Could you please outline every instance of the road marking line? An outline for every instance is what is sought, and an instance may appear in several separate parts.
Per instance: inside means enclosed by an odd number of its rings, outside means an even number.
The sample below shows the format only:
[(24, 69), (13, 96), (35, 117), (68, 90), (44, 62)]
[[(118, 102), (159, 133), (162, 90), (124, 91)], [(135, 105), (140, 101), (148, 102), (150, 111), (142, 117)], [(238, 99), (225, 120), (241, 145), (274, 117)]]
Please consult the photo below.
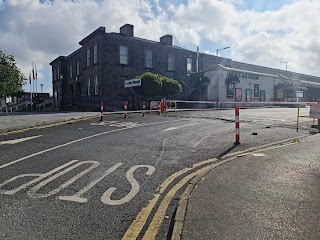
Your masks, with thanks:
[(170, 131), (178, 129), (184, 127), (195, 125), (199, 124), (201, 123), (192, 123), (194, 124), (181, 125), (183, 126), (175, 127), (171, 127), (164, 130), (161, 131), (163, 132)]
[(199, 145), (205, 140), (212, 135), (208, 135), (204, 137), (197, 142), (193, 145), (193, 148), (195, 148)]
[(101, 200), (104, 204), (113, 205), (121, 205), (128, 202), (134, 198), (139, 191), (140, 190), (140, 186), (136, 179), (135, 179), (133, 175), (135, 171), (139, 168), (148, 168), (147, 172), (145, 174), (149, 176), (155, 171), (155, 167), (148, 165), (138, 165), (131, 167), (126, 174), (126, 179), (130, 182), (131, 186), (131, 190), (130, 191), (126, 196), (119, 200), (112, 200), (111, 197), (112, 194), (117, 188), (114, 187), (110, 188), (102, 195)]
[(142, 239), (143, 240), (150, 240), (155, 239), (156, 235), (157, 235), (164, 218), (166, 216), (166, 212), (171, 201), (174, 197), (177, 191), (187, 183), (194, 177), (200, 174), (202, 174), (213, 169), (218, 166), (226, 162), (230, 161), (229, 159), (216, 163), (212, 164), (186, 176), (174, 186), (173, 186), (164, 198), (160, 204), (145, 234)]
[(2, 141), (1, 140), (0, 145), (11, 144), (15, 144), (26, 141), (31, 140), (42, 136), (44, 135), (37, 135), (39, 136), (35, 136), (29, 137), (21, 138), (13, 140)]
[[(12, 195), (23, 189), (24, 189), (33, 184), (40, 181), (45, 178), (59, 171), (64, 168), (77, 162), (79, 161), (77, 160), (73, 160), (52, 170), (46, 173), (42, 174), (24, 174), (13, 177), (0, 184), (0, 194), (3, 194)], [(10, 190), (2, 190), (1, 187), (16, 180), (17, 179), (25, 177), (29, 177), (32, 176), (38, 177), (28, 182), (23, 184), (20, 186)]]
[(81, 196), (93, 187), (107, 176), (113, 172), (120, 167), (124, 163), (117, 163), (106, 171), (102, 176), (92, 181), (79, 191), (74, 194), (75, 195), (69, 196), (58, 196), (58, 199), (61, 200), (71, 201), (75, 202), (84, 203), (88, 201), (88, 199), (86, 198), (81, 197)]
[(217, 160), (218, 159), (210, 159), (205, 161), (194, 164), (192, 167), (185, 168), (175, 173), (170, 176), (157, 188), (156, 192), (158, 192), (158, 193), (154, 195), (154, 198), (150, 200), (146, 207), (142, 208), (141, 210), (136, 217), (134, 221), (133, 221), (123, 237), (122, 240), (134, 240), (137, 238), (146, 222), (151, 212), (158, 201), (161, 195), (166, 189), (175, 179), (184, 174), (188, 172), (205, 164), (213, 162)]
[[(0, 169), (4, 168), (17, 163), (42, 154), (70, 145), (76, 143), (96, 137), (104, 135), (115, 132), (121, 131), (128, 130), (127, 128), (120, 128), (122, 129), (117, 129), (109, 131), (96, 134), (86, 137), (71, 141), (67, 143), (63, 144), (38, 152), (35, 153), (18, 159), (8, 163), (1, 165), (0, 164)], [(166, 121), (153, 123), (147, 124), (149, 125), (139, 126), (140, 127), (148, 126), (152, 125), (155, 125), (163, 123), (177, 122), (182, 121), (186, 121), (184, 120), (173, 120), (171, 121)]]
[[(56, 194), (67, 187), (80, 178), (95, 168), (100, 165), (100, 163), (96, 161), (81, 161), (83, 162), (79, 162), (72, 166), (52, 176), (44, 181), (41, 182), (29, 190), (27, 193), (30, 197), (35, 198), (45, 198)], [(36, 193), (36, 192), (49, 183), (63, 175), (82, 165), (87, 163), (91, 163), (92, 165), (67, 181), (55, 189), (47, 193)]]

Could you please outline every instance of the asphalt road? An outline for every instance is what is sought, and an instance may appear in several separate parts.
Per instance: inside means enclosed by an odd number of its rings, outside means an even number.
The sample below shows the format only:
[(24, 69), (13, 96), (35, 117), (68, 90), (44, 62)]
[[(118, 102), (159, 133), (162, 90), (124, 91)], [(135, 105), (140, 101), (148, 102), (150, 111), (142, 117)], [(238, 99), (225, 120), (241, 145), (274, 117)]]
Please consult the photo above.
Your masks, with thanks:
[(278, 124), (269, 126), (268, 116), (287, 117), (286, 113), (273, 109), (259, 109), (266, 118), (255, 122), (256, 115), (248, 110), (240, 111), (248, 117), (252, 116), (251, 121), (241, 122), (241, 145), (234, 147), (235, 133), (234, 122), (217, 119), (217, 112), (208, 111), (204, 112), (172, 113), (164, 116), (148, 115), (143, 118), (139, 114), (129, 115), (129, 119), (124, 119), (119, 116), (107, 116), (104, 123), (100, 123), (98, 118), (48, 128), (36, 129), (0, 136), (0, 215), (0, 239), (136, 239), (153, 239), (167, 239), (171, 228), (170, 224), (181, 192), (185, 185), (182, 180), (211, 162), (203, 162), (231, 152), (239, 151), (289, 138), (308, 135), (307, 127), (298, 133), (294, 129), (294, 123), (289, 126)]

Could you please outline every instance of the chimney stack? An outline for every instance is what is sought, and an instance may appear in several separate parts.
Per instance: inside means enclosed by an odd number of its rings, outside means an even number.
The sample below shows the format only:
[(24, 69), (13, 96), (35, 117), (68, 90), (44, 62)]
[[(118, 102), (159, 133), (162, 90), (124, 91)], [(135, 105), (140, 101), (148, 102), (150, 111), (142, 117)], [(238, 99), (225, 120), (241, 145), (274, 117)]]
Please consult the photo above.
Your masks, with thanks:
[(132, 37), (134, 36), (134, 26), (130, 24), (127, 24), (123, 25), (120, 29), (120, 34), (125, 36)]

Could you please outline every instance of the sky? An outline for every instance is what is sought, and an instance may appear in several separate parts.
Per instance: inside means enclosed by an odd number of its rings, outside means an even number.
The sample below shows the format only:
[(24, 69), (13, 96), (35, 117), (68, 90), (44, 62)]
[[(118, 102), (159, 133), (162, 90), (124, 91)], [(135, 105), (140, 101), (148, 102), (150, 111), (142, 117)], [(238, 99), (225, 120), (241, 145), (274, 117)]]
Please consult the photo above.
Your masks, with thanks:
[[(320, 61), (320, 0), (185, 0), (39, 0), (0, 0), (0, 49), (6, 53), (14, 56), (18, 66), (27, 78), (33, 63), (37, 65), (39, 84), (43, 84), (43, 91), (52, 94), (52, 75), (50, 62), (60, 55), (66, 56), (79, 48), (79, 42), (93, 31), (103, 25), (107, 32), (119, 32), (119, 28), (126, 23), (133, 24), (135, 36), (157, 41), (165, 34), (173, 35), (175, 45), (195, 51), (198, 45), (201, 52), (216, 54), (216, 50), (225, 47), (231, 47), (218, 52), (220, 56), (230, 58), (234, 60), (274, 68), (285, 69), (287, 64), (287, 70), (311, 75), (320, 76), (320, 69), (318, 65)], [(30, 91), (30, 85), (25, 85), (25, 90)]]

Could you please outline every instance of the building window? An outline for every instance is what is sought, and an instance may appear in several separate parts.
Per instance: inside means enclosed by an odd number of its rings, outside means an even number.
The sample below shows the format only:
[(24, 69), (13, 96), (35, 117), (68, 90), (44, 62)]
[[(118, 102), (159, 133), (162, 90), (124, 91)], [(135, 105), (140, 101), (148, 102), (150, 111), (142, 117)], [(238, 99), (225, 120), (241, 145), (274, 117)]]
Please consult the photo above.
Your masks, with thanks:
[(79, 60), (77, 60), (76, 63), (76, 75), (78, 76), (80, 74), (79, 71)]
[(87, 51), (87, 62), (86, 60), (87, 64), (87, 67), (90, 66), (90, 48), (88, 48)]
[(95, 93), (95, 95), (98, 95), (98, 76), (95, 76), (94, 79)]
[(171, 54), (168, 54), (168, 69), (169, 71), (173, 71), (174, 69), (174, 57), (173, 53), (169, 53)]
[(72, 64), (69, 65), (70, 78), (72, 78)]
[(120, 49), (120, 64), (124, 64), (127, 65), (128, 63), (128, 46), (122, 46), (121, 44)]
[(152, 51), (150, 50), (146, 50), (145, 55), (145, 67), (148, 68), (152, 68), (152, 56), (153, 58), (152, 54)]
[(187, 58), (187, 72), (190, 72), (188, 73), (192, 72), (192, 58)]
[(98, 63), (97, 62), (97, 45), (94, 45), (94, 64)]
[(91, 82), (89, 77), (87, 80), (87, 95), (90, 96), (91, 88)]

